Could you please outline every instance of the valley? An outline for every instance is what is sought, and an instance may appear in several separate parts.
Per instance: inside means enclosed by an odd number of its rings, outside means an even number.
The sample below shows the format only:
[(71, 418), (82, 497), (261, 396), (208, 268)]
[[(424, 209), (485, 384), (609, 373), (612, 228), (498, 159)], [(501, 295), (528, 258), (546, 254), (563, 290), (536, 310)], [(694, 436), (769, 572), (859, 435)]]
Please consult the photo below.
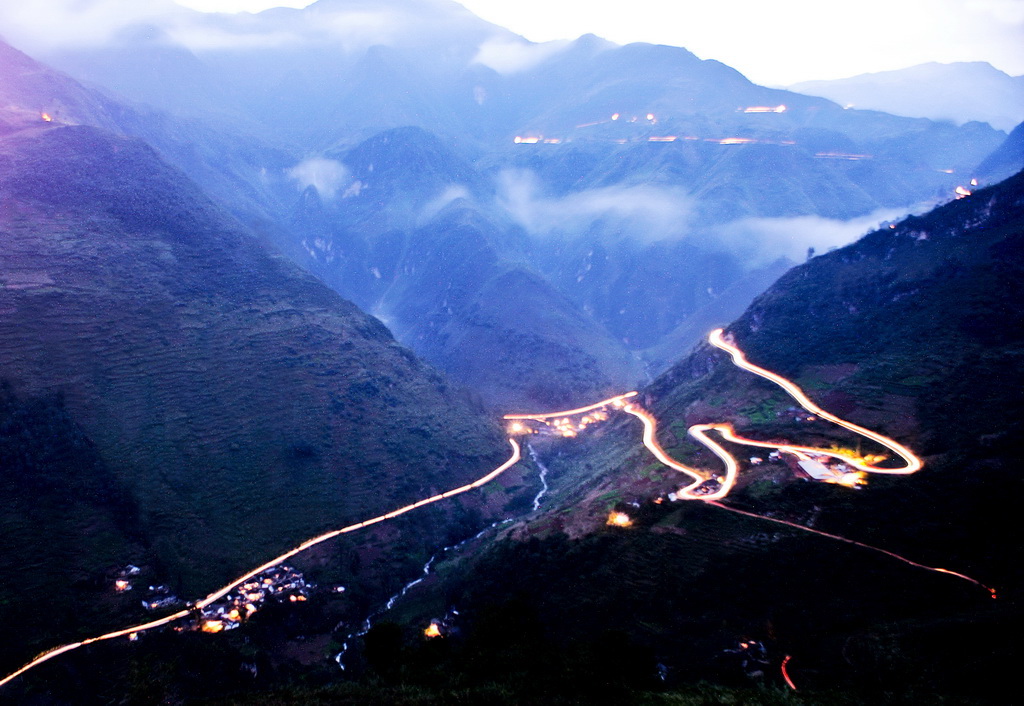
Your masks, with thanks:
[[(777, 383), (808, 412), (872, 440), (900, 456), (905, 464), (903, 468), (880, 467), (867, 461), (874, 458), (885, 460), (884, 456), (872, 455), (856, 458), (840, 452), (785, 443), (770, 443), (735, 436), (730, 425), (693, 425), (687, 432), (721, 459), (725, 466), (725, 474), (685, 466), (668, 457), (656, 440), (657, 422), (651, 415), (629, 400), (638, 394), (631, 392), (576, 409), (544, 413), (507, 415), (512, 451), (510, 458), (492, 471), (472, 482), (363, 521), (314, 537), (255, 568), (200, 600), (189, 602), (187, 608), (161, 618), (48, 650), (34, 660), (0, 680), (0, 687), (53, 658), (97, 642), (127, 637), (134, 642), (141, 633), (167, 626), (187, 618), (201, 621), (204, 609), (220, 600), (237, 588), (315, 546), (339, 536), (394, 518), (416, 509), (485, 486), (521, 460), (521, 446), (514, 437), (542, 433), (573, 438), (591, 425), (607, 421), (611, 409), (635, 416), (643, 422), (643, 444), (663, 464), (690, 477), (693, 481), (667, 496), (669, 501), (698, 500), (729, 511), (795, 528), (885, 554), (912, 566), (961, 578), (986, 590), (995, 598), (996, 592), (975, 579), (955, 571), (923, 565), (890, 551), (782, 520), (729, 507), (717, 501), (728, 496), (736, 481), (740, 469), (737, 459), (705, 433), (713, 429), (731, 443), (771, 449), (823, 468), (827, 458), (840, 461), (838, 469), (814, 479), (854, 487), (864, 481), (852, 471), (903, 475), (917, 472), (924, 464), (909, 449), (882, 435), (836, 417), (815, 404), (793, 382), (749, 362), (741, 350), (724, 338), (721, 328), (709, 334), (709, 343), (728, 353), (736, 366)], [(628, 515), (619, 511), (611, 515), (607, 524), (624, 527), (632, 525)], [(387, 610), (421, 579), (417, 579), (388, 601)], [(543, 491), (534, 498), (534, 511), (538, 510)], [(425, 574), (434, 560), (433, 556), (425, 566)]]
[[(178, 704), (182, 706), (485, 703), (489, 706), (608, 704), (1002, 704), (1014, 681), (1024, 570), (1017, 559), (1024, 413), (1024, 128), (1018, 63), (996, 53), (1024, 23), (990, 3), (916, 13), (851, 37), (868, 6), (769, 8), (711, 16), (696, 7), (616, 8), (615, 31), (643, 22), (646, 32), (612, 41), (588, 32), (604, 6), (575, 7), (565, 38), (539, 41), (478, 16), (453, 0), (287, 0), (291, 7), (214, 10), (214, 0), (44, 0), (0, 9), (0, 702), (31, 705)], [(771, 84), (754, 81), (717, 54), (742, 36), (757, 76), (791, 52), (801, 67)], [(954, 40), (902, 65), (933, 38), (956, 36), (977, 54), (942, 63)], [(515, 22), (552, 23), (569, 0), (554, 0), (540, 13), (521, 7)], [(859, 76), (828, 79), (827, 65), (857, 59)]]

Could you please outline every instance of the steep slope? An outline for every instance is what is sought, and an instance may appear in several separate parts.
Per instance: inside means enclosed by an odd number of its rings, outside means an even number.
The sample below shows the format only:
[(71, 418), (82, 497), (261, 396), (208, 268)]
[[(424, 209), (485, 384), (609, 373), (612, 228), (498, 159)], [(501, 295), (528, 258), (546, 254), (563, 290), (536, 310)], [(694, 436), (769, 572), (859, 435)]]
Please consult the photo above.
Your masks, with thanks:
[(995, 183), (1011, 176), (1024, 168), (1024, 121), (1009, 134), (1004, 142), (977, 167), (976, 172), (984, 183)]
[[(797, 480), (782, 463), (747, 463), (751, 450), (729, 443), (745, 474), (724, 505), (865, 542), (922, 563), (963, 572), (999, 589), (996, 601), (979, 585), (861, 548), (697, 502), (672, 503), (666, 495), (681, 479), (639, 447), (640, 424), (628, 418), (586, 440), (533, 441), (549, 468), (546, 508), (494, 546), (437, 568), (443, 578), (405, 609), (413, 624), (451, 604), (459, 609), (445, 670), (504, 684), (527, 681), (558, 694), (560, 680), (590, 689), (582, 675), (601, 674), (606, 689), (633, 690), (708, 680), (726, 684), (772, 683), (785, 687), (780, 665), (788, 654), (788, 675), (811, 702), (943, 699), (999, 704), (1013, 674), (1012, 648), (1002, 626), (1019, 618), (1024, 576), (1016, 559), (1015, 509), (1024, 497), (1018, 471), (1024, 407), (1020, 393), (1024, 325), (1018, 308), (1024, 272), (1024, 177), (1024, 172), (996, 186), (866, 236), (856, 243), (791, 269), (728, 328), (750, 360), (798, 382), (815, 401), (837, 414), (905, 442), (925, 458), (925, 470), (911, 476), (873, 477), (862, 491)], [(659, 439), (672, 457), (711, 469), (721, 461), (686, 437), (689, 424), (730, 421), (743, 437), (871, 451), (827, 423), (797, 419), (786, 407), (794, 403), (779, 388), (736, 368), (722, 352), (703, 344), (642, 392), (641, 399), (659, 421)], [(766, 646), (764, 663), (756, 662), (740, 643), (754, 639)], [(631, 527), (608, 527), (605, 520), (612, 509), (629, 514)]]
[(0, 500), (0, 576), (4, 577), (0, 591), (0, 621), (5, 635), (19, 635), (21, 640), (0, 642), (0, 664), (7, 666), (25, 658), (26, 645), (45, 646), (52, 633), (71, 634), (124, 620), (124, 601), (111, 590), (118, 570), (129, 564), (146, 565), (151, 560), (139, 522), (138, 509), (134, 500), (57, 398), (19, 399), (4, 382), (0, 387), (0, 481), (5, 489)]
[(853, 105), (861, 109), (879, 110), (898, 115), (953, 121), (960, 124), (972, 121), (986, 121), (998, 130), (1009, 131), (1024, 118), (1024, 86), (1017, 77), (1012, 77), (984, 62), (962, 62), (945, 64), (932, 62), (897, 70), (865, 74), (837, 80), (801, 82), (788, 87), (791, 91), (827, 98), (843, 105)]
[[(533, 45), (474, 17), (454, 3), (421, 1), (378, 4), (320, 1), (303, 10), (275, 10), (244, 17), (183, 12), (172, 22), (127, 30), (100, 48), (50, 54), (68, 69), (192, 119), (121, 106), (110, 98), (63, 100), (89, 91), (38, 65), (24, 70), (62, 88), (48, 93), (37, 82), (10, 93), (30, 118), (51, 101), (89, 107), (54, 111), (57, 121), (90, 123), (143, 138), (269, 242), (359, 306), (380, 316), (405, 343), (497, 404), (517, 406), (562, 403), (634, 382), (639, 351), (658, 346), (702, 308), (711, 305), (758, 266), (847, 242), (875, 224), (944, 198), (975, 175), (970, 171), (1002, 141), (1003, 134), (981, 123), (954, 125), (842, 108), (826, 100), (758, 86), (730, 68), (676, 47), (636, 44), (620, 47), (591, 36), (566, 43)], [(804, 224), (800, 238), (778, 237), (788, 218), (826, 218)], [(472, 294), (463, 282), (456, 306), (447, 291), (469, 268), (478, 287)], [(508, 305), (509, 292), (528, 292), (532, 310)], [(474, 259), (436, 252), (457, 245)]]
[[(138, 509), (138, 529), (151, 546), (156, 576), (183, 596), (198, 595), (304, 538), (477, 478), (508, 457), (500, 431), (442, 378), (394, 341), (384, 326), (262, 246), (177, 171), (167, 166), (144, 144), (86, 127), (44, 127), (3, 136), (0, 150), (0, 370), (18, 398), (60, 395), (69, 417), (95, 445), (96, 453)], [(447, 511), (440, 511), (412, 545), (428, 547), (444, 538)]]
[[(83, 85), (69, 76), (38, 62), (0, 40), (0, 96), (5, 106), (3, 121), (14, 127), (40, 123), (42, 113), (57, 124), (88, 125), (121, 135), (139, 137), (157, 149), (163, 158), (181, 169), (216, 199), (247, 223), (267, 222), (273, 219), (277, 207), (265, 185), (266, 170), (276, 171), (294, 164), (294, 159), (278, 140), (262, 141), (254, 137), (256, 123), (241, 116), (232, 116), (230, 124), (224, 121), (223, 116), (212, 110), (202, 119), (179, 117), (111, 95), (100, 87)], [(173, 95), (166, 85), (155, 83), (149, 75), (138, 79), (148, 86), (157, 85), (167, 95)]]
[(479, 392), (487, 402), (506, 410), (575, 403), (637, 381), (640, 367), (623, 346), (529, 265), (525, 238), (493, 206), (493, 187), (465, 160), (448, 148), (439, 138), (419, 128), (402, 128), (383, 132), (345, 152), (328, 152), (344, 170), (345, 178), (333, 198), (307, 192), (296, 208), (295, 229), (303, 234), (312, 270), (337, 290), (383, 319), (399, 339), (457, 380)]

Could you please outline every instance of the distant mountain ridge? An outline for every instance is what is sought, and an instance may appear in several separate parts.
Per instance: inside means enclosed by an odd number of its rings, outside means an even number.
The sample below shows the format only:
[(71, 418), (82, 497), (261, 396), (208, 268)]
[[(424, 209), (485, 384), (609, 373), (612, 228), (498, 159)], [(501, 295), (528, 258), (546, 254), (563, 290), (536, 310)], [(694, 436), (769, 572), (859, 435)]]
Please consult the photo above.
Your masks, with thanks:
[(1024, 168), (1024, 122), (1012, 130), (1004, 142), (978, 165), (977, 171), (984, 183), (996, 183), (1011, 176)]
[(945, 64), (932, 62), (902, 69), (858, 75), (850, 78), (802, 82), (788, 86), (789, 90), (814, 96), (820, 96), (861, 109), (880, 110), (899, 115), (952, 121), (961, 124), (975, 120), (987, 122), (997, 129), (1008, 132), (1024, 120), (1024, 76), (1012, 77), (984, 62), (961, 62)]
[[(891, 219), (922, 203), (950, 198), (1003, 137), (980, 122), (962, 127), (841, 108), (828, 101), (755, 85), (733, 69), (676, 47), (637, 44), (621, 47), (591, 36), (571, 42), (535, 45), (480, 20), (453, 3), (358, 4), (320, 2), (304, 10), (276, 10), (249, 16), (193, 15), (161, 26), (128, 28), (105, 47), (65, 49), (46, 56), (80, 77), (158, 105), (168, 113), (97, 97), (112, 115), (101, 126), (148, 141), (265, 239), (347, 298), (387, 320), (403, 342), (502, 408), (545, 406), (557, 399), (582, 403), (596, 390), (632, 386), (641, 376), (639, 358), (672, 331), (686, 330), (689, 316), (716, 301), (734, 311), (746, 304), (749, 291), (732, 286), (751, 271), (785, 257), (796, 261), (814, 244), (821, 250), (859, 234), (860, 219)], [(516, 293), (561, 313), (553, 319), (574, 323), (562, 331), (539, 316), (512, 323), (513, 310), (489, 311), (486, 325), (470, 327), (498, 346), (477, 357), (463, 344), (468, 308), (455, 310), (444, 293), (459, 258), (435, 259), (430, 279), (391, 286), (384, 271), (403, 281), (425, 250), (408, 247), (421, 229), (427, 246), (446, 208), (460, 208), (465, 218), (443, 222), (473, 225), (494, 262), (517, 268)], [(805, 228), (807, 243), (781, 239), (773, 219), (829, 218), (825, 228)], [(89, 91), (63, 77), (47, 99), (59, 107), (63, 90), (86, 97)], [(9, 91), (19, 105), (41, 105), (38, 86)], [(56, 121), (94, 123), (89, 110), (54, 110)], [(376, 34), (359, 21), (393, 15), (392, 33)], [(435, 316), (402, 323), (401, 313), (435, 311)], [(372, 155), (387, 140), (404, 133), (406, 139)], [(563, 361), (578, 374), (550, 374)], [(485, 310), (504, 297), (492, 289)], [(536, 346), (519, 346), (527, 329)], [(372, 166), (392, 176), (367, 175)]]

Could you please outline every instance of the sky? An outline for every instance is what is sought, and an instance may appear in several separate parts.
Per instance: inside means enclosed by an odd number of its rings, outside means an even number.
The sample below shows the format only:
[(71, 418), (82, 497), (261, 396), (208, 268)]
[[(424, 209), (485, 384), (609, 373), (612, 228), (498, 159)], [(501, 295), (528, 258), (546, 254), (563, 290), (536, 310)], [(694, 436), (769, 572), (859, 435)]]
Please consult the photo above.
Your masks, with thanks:
[[(863, 73), (902, 68), (927, 62), (985, 61), (1012, 75), (1024, 75), (1024, 0), (863, 0), (836, 3), (810, 0), (621, 0), (614, 2), (584, 0), (461, 0), (461, 4), (481, 17), (536, 42), (574, 38), (589, 32), (620, 44), (641, 41), (685, 47), (703, 59), (715, 59), (732, 66), (757, 83), (779, 87), (806, 80), (843, 78)], [(0, 0), (0, 34), (18, 42), (17, 31), (27, 31), (53, 44), (76, 40), (83, 32), (121, 25), (182, 5), (209, 12), (256, 12), (276, 6), (304, 7), (313, 0), (37, 0), (14, 2)], [(365, 8), (385, 7), (389, 1), (350, 0)], [(448, 0), (416, 0), (443, 3)]]
[[(1012, 75), (1024, 75), (1024, 0), (858, 0), (854, 2), (824, 2), (820, 0), (633, 0), (626, 2), (596, 2), (588, 0), (460, 0), (463, 5), (481, 17), (536, 42), (573, 38), (589, 32), (621, 44), (639, 41), (683, 46), (704, 59), (717, 59), (737, 69), (756, 82), (768, 85), (785, 85), (804, 80), (838, 78), (871, 72), (901, 68), (927, 62), (986, 61)], [(302, 7), (310, 0), (177, 0), (193, 8), (226, 11), (256, 11), (278, 5)]]

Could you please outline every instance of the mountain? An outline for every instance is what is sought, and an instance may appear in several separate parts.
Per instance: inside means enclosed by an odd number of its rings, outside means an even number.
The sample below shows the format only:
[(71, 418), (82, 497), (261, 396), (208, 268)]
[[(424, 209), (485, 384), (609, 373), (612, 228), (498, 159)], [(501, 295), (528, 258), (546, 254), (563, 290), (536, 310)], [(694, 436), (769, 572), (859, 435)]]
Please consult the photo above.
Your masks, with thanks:
[(984, 62), (958, 62), (946, 64), (932, 62), (903, 69), (865, 74), (842, 79), (801, 82), (787, 87), (799, 93), (827, 98), (841, 104), (869, 110), (879, 110), (898, 115), (951, 121), (958, 124), (974, 121), (987, 122), (997, 129), (1009, 132), (1024, 118), (1024, 83), (1020, 77), (1012, 77)]
[(274, 233), (279, 206), (265, 183), (268, 170), (280, 171), (296, 162), (294, 154), (276, 142), (267, 143), (253, 136), (253, 123), (238, 119), (226, 124), (217, 113), (211, 113), (208, 120), (177, 117), (144, 105), (135, 104), (98, 87), (85, 85), (58, 71), (38, 62), (0, 40), (0, 95), (5, 105), (0, 130), (12, 130), (39, 123), (43, 114), (58, 125), (89, 125), (120, 135), (140, 138), (157, 149), (162, 158), (179, 168), (243, 222), (263, 233)]
[(1013, 130), (1002, 144), (979, 164), (976, 171), (984, 183), (995, 183), (1011, 176), (1024, 168), (1024, 122), (1013, 129)]
[(7, 382), (0, 383), (0, 481), (6, 489), (0, 501), (0, 576), (4, 577), (0, 591), (0, 621), (6, 634), (22, 636), (17, 642), (0, 645), (0, 662), (6, 669), (29, 657), (28, 648), (51, 647), (56, 635), (66, 636), (125, 621), (124, 606), (111, 589), (118, 569), (130, 562), (144, 563), (152, 556), (139, 520), (137, 504), (121, 480), (111, 470), (87, 435), (73, 420), (59, 397), (25, 399), (14, 394)]
[(324, 165), (333, 164), (343, 177), (334, 194), (308, 186), (294, 211), (293, 232), (304, 234), (302, 259), (327, 283), (385, 321), (397, 337), (454, 378), (474, 389), (490, 404), (506, 409), (568, 404), (627, 385), (640, 378), (639, 366), (627, 350), (531, 267), (522, 252), (522, 238), (510, 233), (510, 224), (490, 207), (494, 189), (475, 169), (434, 135), (417, 128), (400, 128), (379, 134), (346, 152), (326, 152)]
[[(1022, 499), (1018, 444), (1024, 412), (1020, 396), (1024, 323), (1015, 304), (1024, 292), (1024, 172), (998, 185), (875, 232), (788, 271), (727, 329), (751, 361), (794, 380), (826, 409), (906, 443), (925, 459), (925, 470), (910, 476), (873, 476), (862, 490), (798, 480), (782, 463), (748, 464), (743, 446), (727, 445), (739, 458), (744, 475), (722, 505), (771, 519), (742, 516), (702, 502), (672, 502), (666, 495), (681, 479), (639, 445), (640, 425), (630, 417), (578, 440), (532, 438), (534, 450), (547, 469), (550, 489), (539, 512), (495, 543), (457, 556), (399, 614), (413, 626), (455, 605), (442, 672), (460, 674), (472, 684), (500, 684), (523, 703), (538, 692), (555, 701), (567, 694), (610, 693), (639, 700), (648, 691), (667, 688), (698, 700), (696, 681), (752, 688), (757, 683), (784, 687), (783, 661), (804, 698), (823, 703), (864, 703), (893, 698), (999, 703), (1014, 670), (1004, 623), (1019, 618), (1019, 595), (1024, 582), (1016, 557), (1013, 516)], [(705, 468), (721, 461), (689, 440), (685, 429), (695, 423), (730, 422), (742, 436), (818, 446), (851, 446), (849, 435), (821, 422), (799, 421), (786, 411), (794, 402), (777, 387), (736, 368), (722, 352), (703, 343), (645, 389), (639, 398), (659, 422), (659, 438), (671, 457)], [(946, 566), (998, 588), (998, 601), (977, 584), (779, 524), (787, 521), (882, 548), (928, 566)], [(393, 658), (413, 674), (428, 648), (410, 643), (408, 656)], [(752, 663), (740, 642), (763, 644), (763, 662)], [(606, 521), (611, 510), (628, 514), (632, 526), (611, 528)]]
[[(529, 438), (526, 462), (461, 502), (431, 506), (320, 546), (295, 562), (320, 591), (296, 605), (272, 605), (224, 636), (157, 631), (64, 654), (14, 685), (24, 702), (456, 702), (516, 703), (778, 701), (791, 673), (807, 700), (832, 703), (994, 703), (1005, 698), (1022, 582), (1013, 527), (1020, 491), (1023, 175), (986, 188), (1015, 163), (1018, 141), (987, 125), (900, 117), (755, 85), (729, 67), (679, 48), (599, 40), (531, 44), (445, 0), (322, 0), (306, 9), (213, 17), (182, 9), (126, 27), (107, 44), (44, 51), (79, 81), (0, 43), (0, 476), (8, 487), (0, 504), (0, 622), (19, 638), (0, 642), (0, 664), (13, 668), (44, 648), (143, 620), (142, 586), (164, 582), (178, 596), (194, 598), (306, 538), (469, 482), (506, 460), (508, 447), (487, 406), (566, 409), (629, 389), (644, 374), (662, 373), (635, 398), (655, 415), (667, 453), (711, 469), (718, 459), (686, 436), (690, 424), (728, 421), (751, 437), (851, 448), (849, 435), (793, 412), (791, 400), (705, 343), (677, 360), (705, 326), (723, 324), (752, 360), (793, 379), (830, 410), (901, 440), (925, 458), (925, 473), (874, 479), (862, 490), (798, 481), (789, 465), (739, 454), (745, 476), (722, 505), (673, 502), (680, 478), (642, 449), (638, 421), (620, 414), (583, 434)], [(999, 600), (964, 576), (923, 570), (944, 565), (998, 588)], [(113, 589), (137, 565), (137, 594)], [(887, 555), (831, 539), (829, 533), (881, 548)]]
[[(511, 32), (483, 21), (452, 0), (391, 0), (385, 4), (358, 0), (320, 0), (303, 9), (275, 8), (255, 14), (210, 14), (179, 8), (172, 15), (126, 26), (112, 41), (94, 47), (42, 47), (34, 54), (77, 78), (108, 87), (122, 95), (181, 116), (253, 121), (262, 124), (264, 140), (283, 134), (306, 141), (331, 135), (314, 146), (321, 149), (344, 135), (364, 139), (377, 130), (435, 119), (454, 128), (463, 124), (447, 94), (453, 74), (463, 71), (485, 42), (517, 39)], [(472, 91), (462, 99), (472, 106)], [(429, 63), (421, 62), (425, 53), (430, 55)]]
[[(642, 375), (639, 359), (715, 301), (737, 312), (747, 304), (752, 291), (736, 285), (767, 264), (847, 242), (879, 222), (949, 197), (1004, 137), (979, 122), (964, 127), (841, 108), (827, 100), (761, 87), (719, 62), (701, 60), (683, 48), (641, 44), (618, 46), (591, 36), (564, 43), (533, 44), (473, 17), (452, 2), (416, 2), (369, 6), (321, 0), (308, 8), (236, 16), (181, 12), (175, 20), (129, 27), (103, 47), (51, 49), (43, 55), (79, 77), (160, 107), (160, 112), (87, 87), (38, 65), (30, 70), (62, 88), (50, 93), (58, 121), (92, 124), (144, 139), (268, 242), (359, 306), (381, 317), (404, 344), (502, 409), (583, 404), (592, 394), (633, 385)], [(466, 261), (430, 254), (455, 243), (479, 256)], [(42, 105), (38, 86), (12, 92), (19, 106)], [(65, 93), (91, 98), (90, 111), (63, 109)], [(474, 273), (452, 300), (447, 289), (467, 268)], [(536, 305), (530, 310), (508, 305), (509, 292)], [(809, 217), (797, 239), (779, 235)]]
[[(508, 447), (496, 426), (459, 390), (397, 343), (381, 324), (266, 247), (144, 143), (88, 127), (39, 122), (0, 137), (0, 376), (5, 382), (3, 443), (17, 464), (4, 463), (8, 509), (39, 492), (36, 509), (13, 521), (34, 560), (5, 578), (6, 586), (23, 572), (25, 587), (75, 593), (75, 581), (103, 582), (115, 554), (146, 569), (142, 581), (167, 584), (180, 596), (198, 596), (306, 538), (475, 479), (506, 460)], [(459, 515), (451, 507), (411, 518), (418, 539), (368, 569), (380, 591), (391, 587), (427, 547), (444, 541)], [(60, 632), (59, 623), (39, 624), (5, 659), (27, 659), (31, 650), (100, 627), (75, 618)], [(49, 533), (81, 527), (92, 506), (96, 510), (81, 536), (65, 546)], [(465, 506), (478, 514), (501, 512), (501, 493)], [(5, 591), (4, 616), (39, 596)], [(42, 519), (70, 492), (65, 517), (47, 522)], [(7, 569), (20, 553), (4, 557)]]

